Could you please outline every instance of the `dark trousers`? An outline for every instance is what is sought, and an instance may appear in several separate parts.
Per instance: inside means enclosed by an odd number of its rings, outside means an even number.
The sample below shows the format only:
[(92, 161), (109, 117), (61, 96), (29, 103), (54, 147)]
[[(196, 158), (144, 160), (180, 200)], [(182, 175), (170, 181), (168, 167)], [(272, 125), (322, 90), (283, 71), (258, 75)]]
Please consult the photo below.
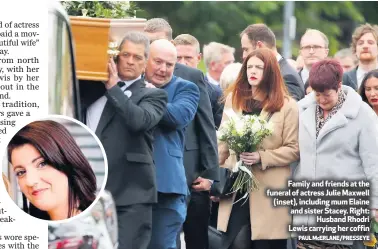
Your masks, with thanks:
[(276, 240), (256, 240), (251, 242), (251, 249), (286, 249), (287, 247), (287, 240), (285, 239), (280, 239)]
[(257, 240), (251, 241), (251, 229), (250, 225), (245, 225), (245, 226), (241, 228), (241, 229), (233, 241), (229, 249), (287, 249), (287, 240), (285, 239), (273, 240)]
[(133, 204), (135, 205), (123, 206), (117, 206), (118, 230), (118, 238), (119, 244), (118, 249), (147, 249), (151, 238), (152, 228), (152, 204)]
[[(208, 249), (208, 231), (210, 211), (210, 201), (209, 192), (206, 191), (202, 192), (198, 192), (192, 191), (191, 194), (188, 206), (186, 219), (183, 225), (184, 236), (185, 238), (186, 249)], [(178, 236), (177, 248), (181, 248), (180, 245), (180, 239)]]

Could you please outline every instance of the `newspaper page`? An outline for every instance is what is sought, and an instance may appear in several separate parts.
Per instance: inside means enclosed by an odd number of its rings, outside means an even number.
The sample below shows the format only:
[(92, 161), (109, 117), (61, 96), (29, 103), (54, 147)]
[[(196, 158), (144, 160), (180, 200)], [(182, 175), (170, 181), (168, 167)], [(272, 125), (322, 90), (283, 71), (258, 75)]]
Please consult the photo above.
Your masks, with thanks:
[(0, 184), (0, 248), (8, 248), (48, 249), (48, 232), (46, 223), (27, 214), (11, 199), (18, 195), (14, 175), (14, 173), (9, 171), (7, 166), (6, 147), (9, 140), (19, 128), (34, 119), (47, 114), (47, 34), (47, 1), (4, 1), (0, 10), (0, 133), (0, 148), (2, 160), (3, 181), (6, 185)]
[[(0, 155), (2, 178), (0, 186), (0, 249), (125, 249), (154, 248), (158, 244), (169, 244), (168, 248), (176, 248), (176, 241), (183, 249), (232, 247), (231, 243), (245, 241), (245, 248), (330, 249), (364, 249), (377, 248), (378, 223), (378, 59), (378, 33), (377, 2), (269, 2), (181, 1), (177, 2), (99, 1), (3, 1), (0, 10)], [(168, 146), (159, 152), (175, 159), (180, 171), (184, 194), (174, 189), (179, 177), (161, 172), (152, 148), (155, 136), (168, 140), (163, 133), (177, 130), (180, 138), (169, 144), (184, 145), (174, 149)], [(195, 83), (202, 95), (191, 121), (177, 122), (186, 114), (190, 101), (174, 114), (174, 102), (185, 99), (185, 94), (177, 98), (170, 96), (177, 93), (166, 88), (173, 78), (186, 84)], [(124, 123), (140, 117), (130, 117), (130, 106), (138, 110), (144, 128), (157, 112), (150, 113), (144, 100), (153, 102), (152, 106), (158, 106), (159, 99), (150, 100), (141, 95), (165, 91), (168, 96), (164, 122), (158, 122), (144, 134), (139, 127), (132, 129)], [(221, 121), (222, 114), (234, 109), (221, 95), (230, 92), (241, 98), (238, 104), (249, 111), (233, 112), (230, 119)], [(267, 120), (243, 118), (250, 113), (250, 98), (256, 100), (258, 113), (270, 113)], [(138, 151), (139, 147), (128, 142), (140, 135), (149, 142), (145, 152)], [(230, 155), (223, 166), (216, 177), (221, 154)], [(172, 218), (170, 213), (158, 212), (165, 204), (176, 216)], [(130, 88), (137, 80), (144, 92)], [(190, 125), (196, 130), (183, 140)], [(163, 202), (178, 197), (179, 201), (171, 205)], [(204, 205), (194, 201), (202, 193)], [(131, 38), (123, 39), (129, 31), (136, 31)], [(159, 190), (159, 182), (169, 186), (163, 191)], [(181, 229), (185, 221), (194, 227)], [(175, 220), (178, 213), (181, 220), (172, 225), (170, 221)], [(103, 135), (108, 126), (117, 128)], [(252, 96), (238, 95), (241, 89)], [(197, 179), (187, 182), (192, 172)], [(149, 168), (140, 176), (136, 171)], [(136, 248), (131, 243), (144, 244)], [(239, 235), (234, 229), (247, 233)], [(232, 146), (239, 151), (236, 157)], [(220, 141), (228, 145), (220, 148)], [(130, 215), (144, 209), (148, 211)], [(175, 123), (172, 128), (167, 120)]]

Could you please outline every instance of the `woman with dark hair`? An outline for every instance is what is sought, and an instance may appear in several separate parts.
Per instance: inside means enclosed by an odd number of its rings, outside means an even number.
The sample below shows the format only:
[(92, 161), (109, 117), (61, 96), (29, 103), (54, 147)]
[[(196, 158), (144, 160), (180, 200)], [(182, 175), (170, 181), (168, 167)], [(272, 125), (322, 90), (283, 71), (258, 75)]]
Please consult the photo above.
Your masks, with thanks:
[[(288, 226), (291, 220), (288, 207), (282, 207), (272, 208), (271, 199), (265, 195), (265, 188), (287, 188), (287, 181), (290, 175), (290, 169), (289, 165), (299, 159), (298, 142), (298, 110), (297, 103), (289, 95), (283, 80), (277, 60), (273, 53), (268, 49), (256, 49), (244, 61), (236, 81), (225, 91), (227, 97), (222, 122), (228, 119), (226, 110), (231, 110), (240, 115), (256, 114), (267, 120), (273, 125), (273, 134), (264, 139), (258, 151), (241, 153), (240, 159), (249, 166), (259, 182), (259, 190), (250, 193), (250, 200), (243, 205), (244, 200), (233, 204), (235, 200), (241, 198), (235, 194), (231, 198), (219, 200), (218, 230), (225, 232), (221, 248), (225, 249), (248, 248), (256, 248), (260, 249), (269, 248), (277, 248), (282, 249), (286, 248), (287, 240), (290, 237), (288, 233)], [(233, 168), (236, 162), (236, 157), (224, 142), (219, 142), (219, 163), (222, 167)]]
[[(373, 183), (378, 182), (378, 134), (376, 118), (371, 108), (365, 103), (354, 89), (348, 86), (342, 85), (343, 68), (335, 59), (319, 61), (312, 66), (309, 76), (309, 83), (313, 91), (298, 103), (300, 112), (299, 121), (299, 137), (300, 161), (293, 178), (298, 181), (305, 180), (319, 181), (323, 180), (342, 181), (367, 180)], [(328, 241), (298, 241), (298, 248), (304, 249), (311, 248), (351, 248), (353, 241), (332, 242)], [(301, 215), (295, 215), (293, 221), (295, 225), (314, 226), (315, 216)], [(378, 185), (374, 184), (370, 187), (371, 208), (378, 209)]]
[[(24, 197), (24, 211), (37, 218), (52, 220), (60, 220), (69, 218), (74, 216), (88, 208), (95, 199), (96, 185), (96, 177), (88, 161), (67, 129), (62, 125), (54, 121), (47, 120), (45, 121), (36, 121), (29, 124), (22, 128), (11, 140), (8, 145), (8, 159), (12, 166), (19, 185)], [(26, 199), (30, 202), (29, 207), (26, 203)]]
[(309, 86), (309, 82), (307, 79), (306, 82), (304, 86), (305, 91), (305, 95), (307, 95), (312, 92), (312, 89), (310, 85)]
[(359, 92), (363, 101), (370, 105), (378, 117), (378, 68), (367, 73), (363, 79), (363, 80), (359, 89)]

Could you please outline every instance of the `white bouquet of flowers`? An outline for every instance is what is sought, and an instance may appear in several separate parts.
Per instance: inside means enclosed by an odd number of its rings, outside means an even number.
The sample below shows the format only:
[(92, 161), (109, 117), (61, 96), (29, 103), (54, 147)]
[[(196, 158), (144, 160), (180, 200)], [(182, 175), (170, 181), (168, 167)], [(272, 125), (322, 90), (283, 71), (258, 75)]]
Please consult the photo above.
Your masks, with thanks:
[(232, 170), (233, 174), (238, 174), (231, 188), (232, 193), (239, 191), (244, 196), (236, 202), (235, 203), (244, 198), (248, 199), (250, 191), (251, 192), (259, 189), (259, 185), (258, 181), (250, 169), (240, 159), (240, 154), (244, 152), (256, 152), (263, 139), (271, 135), (273, 131), (273, 127), (270, 123), (256, 115), (247, 115), (239, 116), (232, 110), (224, 110), (229, 118), (228, 120), (222, 123), (217, 134), (219, 140), (227, 143), (228, 147), (236, 153), (237, 158), (237, 162)]

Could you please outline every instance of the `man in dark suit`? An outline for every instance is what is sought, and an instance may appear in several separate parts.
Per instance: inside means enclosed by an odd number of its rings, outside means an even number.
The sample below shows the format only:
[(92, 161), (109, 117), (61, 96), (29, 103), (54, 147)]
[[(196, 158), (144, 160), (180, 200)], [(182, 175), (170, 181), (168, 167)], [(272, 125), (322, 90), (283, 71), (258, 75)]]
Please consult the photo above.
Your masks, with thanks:
[(309, 73), (311, 69), (312, 65), (318, 62), (327, 58), (329, 51), (329, 41), (327, 37), (324, 33), (319, 30), (313, 29), (307, 29), (303, 35), (300, 40), (300, 55), (303, 59), (303, 68), (300, 70), (298, 72), (303, 82), (306, 83), (309, 77)]
[[(207, 88), (205, 84), (203, 73), (197, 69), (191, 68), (179, 63), (176, 63), (174, 75), (195, 83), (199, 87), (200, 95), (199, 105), (194, 119), (187, 128), (185, 135), (184, 163), (187, 181), (191, 194), (187, 212), (187, 217), (183, 227), (185, 234), (186, 249), (203, 249), (208, 247), (208, 232), (207, 234), (210, 206), (209, 191), (213, 181), (219, 180), (219, 169), (216, 134), (212, 111)], [(168, 22), (161, 18), (154, 18), (147, 22), (144, 30), (151, 40), (160, 39), (166, 39), (172, 42), (172, 30)]]
[(224, 102), (222, 102), (222, 98), (223, 94), (222, 90), (219, 85), (210, 84), (207, 77), (204, 78), (207, 83), (208, 92), (211, 103), (213, 116), (215, 126), (218, 131), (222, 118), (224, 106)]
[(157, 202), (157, 195), (155, 169), (153, 158), (153, 130), (162, 118), (166, 110), (167, 96), (165, 90), (146, 88), (141, 76), (145, 68), (149, 50), (149, 39), (141, 32), (128, 32), (119, 46), (120, 53), (117, 57), (117, 65), (111, 58), (108, 63), (109, 79), (105, 84), (106, 94), (89, 106), (87, 113), (87, 125), (96, 133), (103, 145), (108, 158), (108, 177), (106, 187), (112, 194), (115, 201), (118, 219), (119, 249), (141, 248), (147, 248), (151, 237), (152, 215), (152, 204)]
[(240, 34), (243, 53), (243, 60), (255, 49), (265, 47), (270, 49), (275, 54), (281, 70), (282, 75), (288, 90), (291, 95), (294, 99), (298, 101), (303, 98), (305, 94), (304, 89), (304, 84), (295, 69), (291, 67), (287, 60), (280, 55), (277, 51), (276, 46), (276, 40), (275, 36), (273, 32), (269, 27), (264, 24), (254, 24), (250, 25)]
[(158, 202), (153, 208), (152, 238), (149, 247), (151, 249), (159, 249), (176, 248), (176, 239), (185, 220), (186, 214), (186, 198), (188, 190), (183, 162), (184, 140), (184, 135), (186, 127), (193, 119), (197, 110), (199, 99), (199, 89), (195, 84), (173, 75), (174, 68), (177, 58), (176, 49), (172, 43), (164, 39), (154, 41), (151, 45), (150, 53), (146, 68), (145, 79), (156, 87), (165, 90), (168, 95), (168, 99), (167, 110), (155, 131), (154, 136), (154, 159), (156, 167), (158, 198)]
[(363, 79), (368, 72), (375, 69), (378, 69), (378, 31), (374, 27), (369, 24), (364, 24), (356, 28), (352, 36), (352, 41), (351, 48), (353, 53), (357, 55), (358, 61), (358, 66), (354, 69), (348, 72), (343, 75), (343, 84), (351, 87), (357, 90), (361, 85)]
[(211, 89), (210, 94), (210, 99), (217, 99), (212, 103), (214, 120), (217, 128), (219, 128), (221, 121), (223, 113), (224, 103), (221, 103), (221, 98), (223, 95), (222, 91), (220, 87), (220, 78), (223, 71), (227, 65), (234, 63), (235, 60), (234, 55), (235, 49), (227, 45), (215, 42), (211, 42), (205, 46), (204, 44), (203, 53), (204, 61), (207, 71), (205, 79), (210, 83), (209, 89)]
[[(177, 50), (177, 56), (178, 62), (185, 65), (193, 68), (197, 68), (202, 56), (200, 52), (200, 45), (197, 39), (193, 36), (189, 34), (181, 34), (176, 37), (173, 42)], [(218, 81), (213, 84), (210, 82), (209, 75), (205, 75), (205, 80), (211, 104), (214, 121), (217, 130), (221, 121), (223, 110), (223, 103), (221, 102), (221, 98), (223, 94)], [(211, 67), (217, 68), (217, 74), (221, 68), (222, 72), (225, 66), (234, 61), (233, 53), (234, 49), (225, 45), (216, 43), (216, 49), (207, 48), (206, 52), (214, 54), (219, 52), (220, 56), (216, 56), (217, 60), (220, 57), (220, 61), (215, 67), (212, 60), (213, 56), (208, 55), (207, 59), (211, 65)], [(226, 55), (222, 57), (221, 49), (217, 49), (220, 45), (222, 49), (224, 45), (225, 46), (224, 50), (225, 50)]]
[(350, 71), (343, 74), (343, 78), (342, 81), (343, 85), (346, 85), (351, 87), (356, 90), (358, 90), (357, 83), (357, 71), (358, 65), (357, 68), (355, 68)]

